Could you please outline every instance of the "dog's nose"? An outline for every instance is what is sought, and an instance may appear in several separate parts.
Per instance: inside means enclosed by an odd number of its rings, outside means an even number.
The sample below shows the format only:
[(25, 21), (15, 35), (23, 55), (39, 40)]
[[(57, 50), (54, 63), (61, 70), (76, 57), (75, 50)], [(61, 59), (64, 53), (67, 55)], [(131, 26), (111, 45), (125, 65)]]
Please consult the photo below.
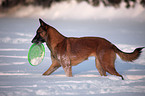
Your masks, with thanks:
[(33, 43), (33, 40), (30, 42)]
[(32, 43), (36, 43), (37, 41), (38, 40), (34, 39), (30, 42)]
[(37, 43), (37, 36), (38, 38), (37, 34), (32, 40), (31, 42), (33, 43)]

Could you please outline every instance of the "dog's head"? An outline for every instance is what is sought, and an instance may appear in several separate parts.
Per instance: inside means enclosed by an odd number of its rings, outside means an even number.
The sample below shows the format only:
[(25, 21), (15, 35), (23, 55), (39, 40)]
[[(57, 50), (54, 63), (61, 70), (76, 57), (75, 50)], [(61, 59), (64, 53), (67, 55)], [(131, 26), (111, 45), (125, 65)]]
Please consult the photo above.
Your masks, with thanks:
[(40, 25), (41, 26), (37, 29), (36, 34), (32, 41), (30, 42), (34, 43), (39, 44), (46, 42), (47, 38), (47, 30), (49, 26), (50, 25), (48, 25), (43, 21), (40, 19), (39, 18)]

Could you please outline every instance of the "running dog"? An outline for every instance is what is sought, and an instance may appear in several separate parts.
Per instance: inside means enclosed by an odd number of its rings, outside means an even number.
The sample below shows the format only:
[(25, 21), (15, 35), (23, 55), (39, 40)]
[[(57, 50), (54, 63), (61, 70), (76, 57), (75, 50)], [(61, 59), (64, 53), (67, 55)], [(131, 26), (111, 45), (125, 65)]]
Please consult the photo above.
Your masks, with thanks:
[(49, 75), (60, 67), (62, 66), (66, 74), (66, 76), (71, 77), (72, 77), (72, 66), (73, 66), (77, 65), (83, 61), (88, 59), (88, 57), (93, 56), (95, 57), (96, 68), (97, 68), (101, 76), (106, 76), (106, 72), (107, 72), (113, 75), (119, 76), (124, 80), (123, 76), (118, 73), (115, 68), (114, 63), (116, 58), (116, 54), (118, 54), (122, 60), (131, 62), (136, 59), (140, 56), (141, 50), (145, 47), (137, 48), (131, 53), (127, 53), (123, 52), (115, 46), (115, 45), (103, 38), (97, 37), (84, 37), (80, 38), (66, 37), (59, 33), (57, 30), (40, 19), (39, 18), (40, 26), (36, 32), (36, 36), (33, 38), (32, 43), (40, 44), (46, 42), (46, 44), (50, 50), (51, 54), (52, 63), (48, 70), (42, 74), (45, 75)]

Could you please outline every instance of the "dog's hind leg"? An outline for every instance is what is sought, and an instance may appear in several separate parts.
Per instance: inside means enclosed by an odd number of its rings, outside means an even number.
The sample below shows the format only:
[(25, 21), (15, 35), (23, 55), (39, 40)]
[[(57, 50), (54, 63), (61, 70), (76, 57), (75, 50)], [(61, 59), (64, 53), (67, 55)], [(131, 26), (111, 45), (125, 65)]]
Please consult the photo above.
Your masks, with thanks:
[(111, 67), (110, 66), (107, 70), (107, 72), (111, 74), (111, 75), (115, 75), (118, 76), (122, 78), (122, 80), (124, 80), (123, 76), (118, 73), (115, 68)]
[(115, 52), (111, 50), (107, 50), (103, 56), (102, 59), (101, 63), (104, 70), (111, 74), (111, 75), (115, 75), (121, 77), (122, 79), (123, 80), (124, 80), (123, 76), (118, 73), (115, 68), (115, 65), (114, 65), (116, 57), (116, 53), (113, 53)]
[(51, 65), (47, 71), (42, 74), (45, 75), (49, 75), (59, 68), (60, 67), (61, 67), (59, 63), (57, 61), (53, 61), (52, 65)]
[(106, 73), (106, 72), (102, 67), (97, 57), (96, 57), (95, 61), (96, 65), (96, 67), (98, 70), (101, 76), (107, 76)]

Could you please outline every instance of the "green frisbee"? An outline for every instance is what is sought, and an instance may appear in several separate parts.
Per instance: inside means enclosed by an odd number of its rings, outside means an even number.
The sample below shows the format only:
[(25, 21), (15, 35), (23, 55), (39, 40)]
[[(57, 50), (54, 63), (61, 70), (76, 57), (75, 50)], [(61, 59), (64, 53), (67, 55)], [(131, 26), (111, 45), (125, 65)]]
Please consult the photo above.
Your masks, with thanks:
[(29, 63), (33, 66), (39, 65), (43, 60), (45, 55), (45, 48), (43, 44), (36, 45), (38, 44), (34, 43), (34, 45), (33, 43), (29, 50), (28, 55), (28, 59)]

